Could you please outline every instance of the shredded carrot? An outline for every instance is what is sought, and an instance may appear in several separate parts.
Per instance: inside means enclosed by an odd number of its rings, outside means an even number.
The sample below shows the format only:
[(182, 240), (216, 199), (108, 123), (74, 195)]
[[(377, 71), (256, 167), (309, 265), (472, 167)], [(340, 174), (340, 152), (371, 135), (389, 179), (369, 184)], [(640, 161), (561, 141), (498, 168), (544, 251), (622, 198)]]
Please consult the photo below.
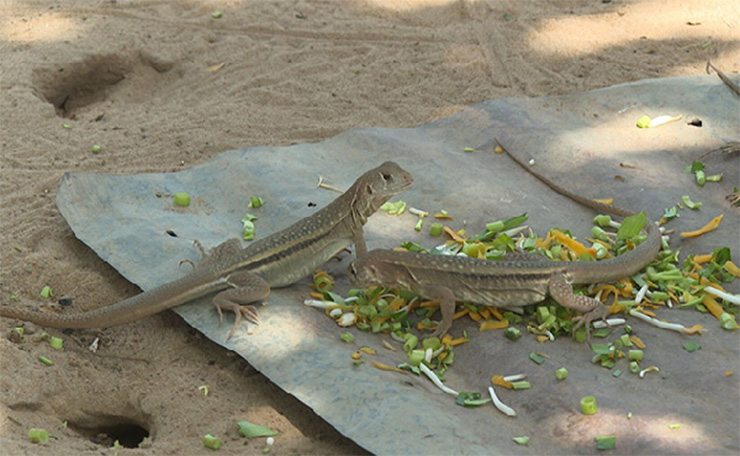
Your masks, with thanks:
[(620, 313), (624, 311), (626, 307), (622, 304), (618, 304), (616, 302), (608, 306), (609, 313), (612, 314), (616, 314)]
[(613, 285), (604, 285), (597, 287), (592, 291), (596, 294), (600, 291), (604, 291), (601, 296), (601, 302), (609, 302), (609, 294), (614, 295), (614, 302), (616, 302), (619, 294), (619, 290)]
[(505, 381), (503, 376), (499, 375), (496, 375), (492, 376), (491, 381), (493, 385), (498, 386), (504, 387), (509, 389), (513, 389), (513, 386), (511, 382)]
[(643, 313), (654, 318), (656, 317), (656, 314), (654, 312), (645, 310), (643, 308), (642, 313)]
[(463, 309), (457, 312), (453, 315), (453, 320), (457, 319), (467, 314), (470, 310), (469, 308), (465, 307)]
[(680, 233), (680, 236), (684, 238), (691, 237), (696, 237), (704, 234), (711, 231), (715, 230), (719, 225), (723, 218), (724, 214), (720, 214), (720, 215), (711, 220), (711, 221), (701, 228), (697, 230), (693, 231), (685, 232)]
[(452, 339), (449, 343), (449, 345), (454, 347), (461, 344), (469, 342), (469, 339), (468, 339), (464, 337), (459, 337), (461, 338)]
[(311, 292), (310, 295), (313, 298), (319, 300), (324, 300), (324, 295), (321, 293), (315, 292)]
[(705, 254), (701, 255), (698, 255), (694, 256), (694, 263), (697, 264), (702, 264), (707, 262), (711, 260), (712, 256), (712, 254)]
[(363, 353), (359, 350), (352, 353), (351, 358), (354, 360), (359, 360), (362, 356)]
[(405, 375), (406, 371), (403, 370), (394, 366), (389, 365), (381, 363), (376, 361), (372, 361), (372, 365), (377, 368), (381, 370), (388, 371), (404, 373)]
[(461, 244), (465, 242), (465, 241), (466, 240), (456, 233), (450, 228), (448, 226), (444, 226), (444, 232), (448, 234), (454, 241)]
[(367, 354), (374, 355), (376, 354), (376, 350), (372, 348), (364, 346), (359, 349), (359, 350)]
[(705, 293), (704, 299), (702, 303), (709, 311), (715, 318), (720, 319), (724, 311), (717, 301), (711, 296)]
[(373, 323), (382, 323), (386, 321), (392, 317), (392, 314), (399, 310), (405, 303), (405, 300), (397, 296), (391, 302), (383, 311), (390, 311), (389, 314), (383, 317), (377, 317), (373, 319)]
[(435, 300), (431, 301), (426, 301), (421, 303), (419, 307), (423, 308), (432, 307), (439, 307), (440, 305), (440, 301), (438, 300)]
[(728, 377), (732, 376), (734, 373), (733, 371), (729, 370), (725, 372), (725, 375)]
[(536, 338), (539, 343), (543, 343), (548, 341), (550, 340), (548, 336), (544, 335), (538, 335)]
[(442, 337), (441, 342), (442, 344), (446, 345), (450, 345), (450, 344), (453, 339), (453, 338), (450, 334), (446, 334)]
[(441, 352), (437, 357), (440, 361), (444, 361), (444, 360), (448, 355), (449, 352)]
[(593, 201), (597, 202), (602, 204), (609, 205), (613, 204), (613, 198), (606, 198), (602, 199), (594, 199)]
[(538, 248), (546, 248), (552, 240), (553, 238), (550, 232), (548, 232), (548, 234), (546, 238), (542, 239), (543, 238), (538, 238), (535, 242), (535, 247)]
[(490, 320), (491, 318), (491, 314), (489, 308), (484, 308), (478, 312), (482, 318), (486, 320)]
[(704, 277), (700, 277), (700, 284), (706, 286), (711, 286), (724, 292), (727, 292), (721, 285), (714, 283), (710, 281)]
[(740, 268), (731, 261), (730, 262), (729, 260), (725, 263), (724, 268), (727, 272), (736, 277), (740, 278)]
[(636, 346), (640, 349), (644, 349), (646, 346), (642, 340), (638, 337), (634, 335), (633, 335), (629, 337), (629, 340)]
[(477, 321), (481, 320), (481, 316), (480, 313), (472, 311), (471, 310), (468, 314), (468, 315), (473, 321)]
[(421, 321), (417, 323), (417, 330), (429, 329), (435, 327), (434, 324), (435, 323), (425, 323), (422, 321)]
[(402, 247), (395, 247), (391, 250), (395, 251), (399, 251), (403, 252), (408, 251), (406, 248)]
[(489, 320), (481, 323), (479, 327), (479, 331), (482, 331), (494, 329), (501, 329), (505, 328), (509, 326), (509, 321), (507, 320), (499, 321), (493, 320)]
[(493, 307), (488, 307), (488, 309), (493, 317), (500, 321), (504, 319), (503, 315), (500, 312), (497, 308)]
[(700, 325), (695, 325), (682, 331), (683, 333), (690, 334), (701, 334), (703, 327)]
[(596, 253), (596, 249), (592, 248), (588, 248), (579, 242), (565, 235), (565, 234), (555, 230), (551, 230), (554, 236), (560, 243), (564, 245), (577, 256), (579, 256), (584, 253), (589, 255), (595, 259)]

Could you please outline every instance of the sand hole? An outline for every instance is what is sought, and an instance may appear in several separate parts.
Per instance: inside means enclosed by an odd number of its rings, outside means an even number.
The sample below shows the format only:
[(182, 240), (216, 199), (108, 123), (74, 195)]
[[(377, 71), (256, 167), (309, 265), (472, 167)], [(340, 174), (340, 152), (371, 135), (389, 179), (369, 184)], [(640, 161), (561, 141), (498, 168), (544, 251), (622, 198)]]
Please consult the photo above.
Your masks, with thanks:
[(106, 417), (97, 425), (91, 426), (90, 423), (77, 423), (69, 422), (68, 427), (89, 439), (93, 443), (111, 448), (117, 440), (121, 446), (128, 448), (138, 448), (145, 438), (149, 437), (150, 433), (145, 427), (125, 417)]
[(74, 118), (77, 111), (87, 106), (103, 102), (106, 98), (111, 88), (123, 80), (132, 68), (131, 61), (123, 56), (115, 54), (89, 56), (83, 59), (33, 71), (33, 83), (44, 99), (55, 107), (57, 115), (64, 118)]

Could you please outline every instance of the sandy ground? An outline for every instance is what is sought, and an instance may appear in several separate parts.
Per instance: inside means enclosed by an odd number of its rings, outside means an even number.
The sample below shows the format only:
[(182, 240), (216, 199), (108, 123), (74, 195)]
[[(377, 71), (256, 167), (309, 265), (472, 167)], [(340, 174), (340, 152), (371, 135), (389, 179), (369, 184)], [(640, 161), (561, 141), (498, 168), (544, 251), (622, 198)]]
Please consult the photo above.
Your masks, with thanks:
[[(506, 1), (382, 0), (331, 2), (307, 1), (7, 0), (0, 4), (0, 222), (2, 226), (0, 304), (38, 306), (41, 287), (50, 284), (56, 296), (74, 296), (76, 309), (89, 309), (114, 302), (139, 291), (76, 239), (54, 206), (55, 191), (64, 172), (138, 173), (179, 171), (226, 150), (255, 145), (282, 145), (319, 141), (356, 126), (416, 126), (486, 99), (570, 93), (646, 78), (702, 74), (707, 56), (727, 72), (740, 72), (740, 4), (727, 0), (587, 1)], [(46, 344), (32, 341), (20, 345), (0, 338), (0, 454), (98, 454), (116, 438), (135, 437), (143, 429), (151, 435), (151, 447), (135, 454), (204, 454), (199, 437), (209, 432), (225, 440), (220, 453), (261, 454), (264, 439), (247, 442), (236, 434), (235, 421), (247, 420), (280, 430), (272, 454), (344, 454), (365, 453), (290, 395), (273, 385), (244, 361), (202, 337), (169, 311), (124, 327), (67, 333), (65, 352), (52, 352)], [(42, 427), (53, 433), (50, 443), (40, 447), (26, 442), (30, 427)], [(3, 318), (0, 329), (5, 336), (17, 323)], [(85, 347), (98, 336), (101, 349), (94, 355)], [(53, 358), (55, 365), (48, 368), (36, 359), (40, 354)], [(220, 20), (210, 17), (215, 10), (224, 12)], [(207, 398), (197, 387), (210, 386)], [(96, 155), (90, 149), (95, 143), (102, 147)]]

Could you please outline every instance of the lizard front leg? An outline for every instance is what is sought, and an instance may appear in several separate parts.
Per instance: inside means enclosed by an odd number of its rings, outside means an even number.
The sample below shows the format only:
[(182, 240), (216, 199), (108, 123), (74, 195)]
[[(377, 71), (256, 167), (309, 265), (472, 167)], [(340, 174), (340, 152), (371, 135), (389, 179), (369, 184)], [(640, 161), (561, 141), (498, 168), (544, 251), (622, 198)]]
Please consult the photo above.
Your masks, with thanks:
[(243, 315), (254, 322), (259, 323), (255, 307), (247, 304), (264, 299), (270, 294), (270, 288), (266, 281), (260, 277), (248, 271), (242, 271), (229, 275), (227, 282), (233, 288), (225, 290), (215, 295), (212, 301), (218, 312), (219, 316), (219, 327), (223, 321), (223, 315), (222, 310), (226, 310), (234, 312), (235, 316), (235, 320), (234, 324), (229, 332), (226, 340), (229, 340), (238, 326)]
[(355, 246), (355, 258), (358, 258), (366, 253), (367, 253), (367, 249), (366, 242), (364, 238), (364, 233), (361, 227), (357, 232), (354, 233), (353, 238), (353, 242)]
[(573, 329), (573, 333), (581, 326), (585, 326), (588, 338), (590, 341), (590, 323), (594, 320), (604, 320), (609, 314), (608, 308), (603, 304), (597, 300), (590, 297), (574, 295), (572, 286), (568, 281), (565, 274), (561, 273), (555, 273), (550, 277), (548, 290), (551, 296), (563, 307), (581, 312), (583, 315), (575, 317), (572, 320), (577, 322)]
[(455, 298), (453, 293), (449, 288), (442, 286), (426, 286), (419, 290), (420, 294), (430, 299), (440, 301), (440, 308), (442, 315), (442, 319), (438, 324), (432, 335), (436, 337), (444, 335), (450, 328), (452, 324), (455, 307)]

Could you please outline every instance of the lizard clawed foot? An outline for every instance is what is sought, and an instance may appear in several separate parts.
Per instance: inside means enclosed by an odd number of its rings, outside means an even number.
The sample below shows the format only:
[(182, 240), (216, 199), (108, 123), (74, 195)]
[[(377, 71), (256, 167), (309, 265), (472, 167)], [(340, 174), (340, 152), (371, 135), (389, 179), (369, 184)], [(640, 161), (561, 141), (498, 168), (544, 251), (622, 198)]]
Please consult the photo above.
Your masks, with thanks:
[(580, 316), (573, 317), (572, 321), (577, 323), (572, 327), (572, 334), (575, 334), (576, 330), (583, 326), (585, 327), (587, 336), (587, 342), (591, 343), (591, 330), (590, 326), (593, 320), (598, 320), (605, 321), (610, 312), (606, 306), (600, 305), (592, 310)]
[(452, 325), (444, 325), (443, 321), (439, 322), (437, 322), (437, 326), (434, 331), (433, 331), (431, 336), (433, 337), (437, 337), (441, 338), (443, 335), (447, 333), (451, 326)]
[(232, 311), (235, 315), (235, 321), (226, 339), (228, 342), (239, 325), (243, 316), (257, 325), (260, 323), (257, 313), (257, 307), (250, 305), (240, 305), (235, 303), (219, 304), (215, 304), (219, 317), (219, 328), (223, 322), (223, 310)]

